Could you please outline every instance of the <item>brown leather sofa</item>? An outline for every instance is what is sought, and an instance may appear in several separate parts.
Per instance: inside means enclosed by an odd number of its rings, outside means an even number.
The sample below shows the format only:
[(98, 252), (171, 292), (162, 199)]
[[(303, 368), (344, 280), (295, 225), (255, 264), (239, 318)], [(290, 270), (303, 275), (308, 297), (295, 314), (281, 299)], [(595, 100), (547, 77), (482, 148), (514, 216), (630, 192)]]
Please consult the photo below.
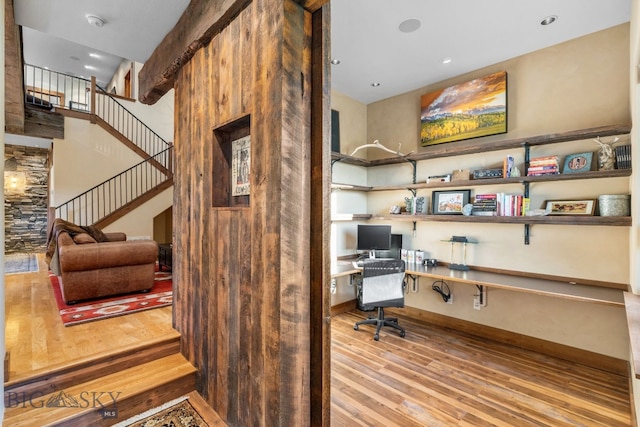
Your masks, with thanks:
[(46, 259), (52, 272), (59, 277), (62, 296), (65, 303), (70, 304), (83, 300), (133, 292), (148, 291), (153, 287), (155, 267), (158, 254), (157, 242), (150, 240), (126, 241), (126, 233), (103, 233), (99, 230), (91, 227), (80, 227), (60, 219), (55, 219), (50, 232)]

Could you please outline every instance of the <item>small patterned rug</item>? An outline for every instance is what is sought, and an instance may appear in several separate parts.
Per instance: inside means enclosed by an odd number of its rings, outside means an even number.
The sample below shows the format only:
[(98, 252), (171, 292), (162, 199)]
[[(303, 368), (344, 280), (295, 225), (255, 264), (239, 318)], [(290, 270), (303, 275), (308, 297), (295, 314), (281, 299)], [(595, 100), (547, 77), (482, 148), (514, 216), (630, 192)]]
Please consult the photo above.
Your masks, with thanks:
[(4, 260), (4, 270), (5, 274), (12, 274), (32, 272), (36, 272), (39, 270), (37, 256), (36, 254), (20, 253), (16, 253), (14, 254), (9, 254), (5, 255)]
[(197, 412), (186, 398), (183, 398), (176, 403), (171, 402), (168, 407), (165, 406), (148, 411), (121, 423), (116, 424), (117, 427), (162, 427), (166, 426), (177, 427), (208, 427), (208, 425)]
[(170, 272), (159, 271), (156, 264), (155, 280), (153, 288), (149, 292), (128, 294), (81, 302), (69, 306), (63, 301), (60, 288), (59, 278), (49, 270), (49, 276), (60, 315), (64, 326), (69, 326), (128, 314), (140, 311), (172, 305), (172, 276)]

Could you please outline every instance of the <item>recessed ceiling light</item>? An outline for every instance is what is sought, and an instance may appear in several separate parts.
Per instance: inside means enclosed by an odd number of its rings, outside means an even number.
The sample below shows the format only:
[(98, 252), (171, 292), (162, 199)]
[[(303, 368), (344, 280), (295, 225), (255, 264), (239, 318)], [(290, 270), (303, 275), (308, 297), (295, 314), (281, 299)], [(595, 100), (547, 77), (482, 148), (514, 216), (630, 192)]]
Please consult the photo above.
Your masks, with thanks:
[(101, 56), (99, 54), (95, 53), (89, 53), (89, 56), (93, 58), (100, 58)]
[(85, 65), (84, 68), (88, 70), (96, 70), (96, 68), (90, 65)]
[(87, 15), (86, 18), (89, 24), (96, 27), (100, 28), (104, 25), (106, 21), (102, 18), (94, 15)]
[(448, 57), (444, 58), (441, 61), (442, 64), (448, 64), (452, 62), (452, 58)]
[(540, 23), (541, 25), (546, 26), (551, 24), (555, 22), (558, 18), (556, 15), (552, 15), (545, 17)]
[(80, 58), (76, 56), (70, 56), (69, 58), (73, 60), (74, 60), (78, 61)]
[(404, 33), (409, 33), (414, 32), (419, 29), (421, 25), (421, 21), (417, 19), (407, 19), (399, 24), (399, 30)]
[(379, 87), (381, 84), (378, 82), (372, 82), (371, 85), (373, 87)]
[(332, 59), (331, 62), (332, 65), (338, 65), (342, 62), (338, 59)]

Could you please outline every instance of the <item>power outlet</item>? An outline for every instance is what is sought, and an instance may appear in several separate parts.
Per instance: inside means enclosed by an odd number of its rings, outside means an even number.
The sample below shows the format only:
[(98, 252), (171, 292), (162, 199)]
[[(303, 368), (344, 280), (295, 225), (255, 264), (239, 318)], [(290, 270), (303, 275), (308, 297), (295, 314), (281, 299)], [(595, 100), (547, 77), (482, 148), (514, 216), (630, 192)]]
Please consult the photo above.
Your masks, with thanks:
[(474, 295), (473, 306), (474, 309), (479, 310), (481, 309), (480, 296), (478, 295)]
[(453, 294), (454, 293), (450, 292), (449, 297), (446, 303), (449, 304), (453, 304)]

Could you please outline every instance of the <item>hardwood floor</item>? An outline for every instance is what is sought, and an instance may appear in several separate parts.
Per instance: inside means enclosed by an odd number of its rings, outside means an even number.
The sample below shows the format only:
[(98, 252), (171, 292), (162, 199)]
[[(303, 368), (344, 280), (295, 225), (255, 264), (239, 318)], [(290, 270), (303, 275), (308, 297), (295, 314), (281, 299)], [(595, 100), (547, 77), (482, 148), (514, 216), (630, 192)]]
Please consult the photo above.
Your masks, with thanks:
[[(354, 332), (353, 323), (362, 318), (361, 312), (351, 312), (332, 317), (332, 389), (331, 426), (486, 426), (629, 426), (631, 417), (627, 378), (524, 350), (400, 317), (400, 324), (408, 330), (404, 339), (391, 330), (382, 330), (379, 342), (373, 340), (373, 330), (366, 325)], [(10, 382), (44, 371), (140, 342), (176, 333), (171, 326), (171, 308), (167, 307), (65, 328), (60, 321), (42, 255), (39, 256), (40, 272), (5, 275), (6, 323), (6, 346), (10, 354)]]
[(379, 342), (373, 340), (373, 327), (364, 326), (358, 331), (353, 330), (353, 323), (362, 319), (359, 311), (332, 317), (332, 389), (331, 422), (332, 426), (484, 426), (631, 426), (628, 378), (573, 363), (438, 327), (422, 324), (400, 317), (400, 324), (406, 328), (406, 338), (401, 338), (391, 329), (382, 330)]
[(98, 355), (103, 356), (113, 350), (134, 345), (169, 335), (177, 335), (171, 324), (172, 314), (171, 307), (165, 307), (98, 321), (66, 327), (61, 323), (47, 271), (48, 267), (44, 261), (44, 254), (38, 254), (39, 272), (5, 275), (6, 349), (10, 353), (9, 381), (14, 382), (55, 367), (68, 365)]

